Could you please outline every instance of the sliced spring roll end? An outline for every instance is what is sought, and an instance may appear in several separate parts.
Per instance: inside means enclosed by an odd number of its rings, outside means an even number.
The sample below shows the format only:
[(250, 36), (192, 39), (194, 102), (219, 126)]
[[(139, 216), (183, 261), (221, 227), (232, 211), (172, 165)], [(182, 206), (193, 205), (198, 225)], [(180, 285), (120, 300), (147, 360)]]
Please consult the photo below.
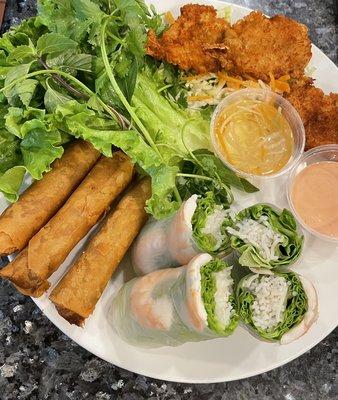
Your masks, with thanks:
[(288, 332), (283, 335), (280, 340), (280, 344), (288, 344), (299, 338), (305, 334), (309, 329), (316, 321), (318, 317), (318, 299), (316, 291), (314, 287), (310, 281), (302, 276), (299, 276), (299, 280), (301, 281), (302, 285), (307, 297), (308, 303), (308, 308), (304, 316), (302, 321), (298, 325), (294, 327)]
[(208, 254), (204, 253), (195, 257), (191, 260), (187, 266), (186, 277), (187, 304), (189, 312), (190, 319), (192, 324), (197, 331), (202, 331), (207, 325), (207, 313), (204, 306), (202, 298), (201, 278), (201, 274), (200, 272), (201, 268), (212, 260), (212, 257)]
[(208, 327), (217, 334), (226, 335), (232, 333), (238, 322), (238, 318), (234, 308), (229, 297), (232, 292), (233, 281), (230, 275), (231, 269), (225, 262), (218, 259), (214, 259), (208, 254), (204, 253), (194, 258), (187, 266), (186, 284), (188, 308), (191, 322), (196, 330), (201, 331)]
[(189, 199), (188, 198), (184, 204), (183, 209), (183, 217), (186, 224), (191, 230), (192, 228), (192, 218), (195, 212), (197, 207), (197, 203), (198, 195), (194, 194)]
[(87, 317), (84, 317), (60, 305), (55, 304), (55, 307), (60, 316), (62, 317), (66, 320), (71, 324), (76, 325), (80, 327), (82, 327), (86, 318)]
[[(288, 344), (305, 334), (318, 317), (318, 304), (316, 291), (311, 283), (305, 278), (290, 272), (286, 277), (282, 274), (264, 275), (250, 274), (243, 278), (238, 286), (237, 295), (239, 310), (241, 317), (250, 330), (262, 338), (271, 341), (278, 341), (282, 344)], [(297, 295), (292, 295), (291, 299), (297, 298), (295, 303), (289, 298), (290, 291), (296, 291)], [(296, 287), (288, 287), (294, 278), (295, 280)], [(252, 286), (258, 275), (260, 279), (259, 283)], [(269, 312), (270, 323), (264, 316)], [(268, 307), (266, 302), (272, 301)], [(294, 308), (288, 309), (288, 307), (296, 307), (296, 311)], [(291, 318), (288, 323), (286, 318)], [(268, 285), (264, 290), (264, 284)], [(296, 290), (297, 286), (299, 287), (300, 291)], [(287, 330), (288, 325), (292, 327)], [(287, 305), (291, 300), (292, 304)], [(261, 280), (264, 279), (263, 286)], [(283, 281), (279, 280), (283, 277)], [(270, 311), (266, 310), (270, 307)], [(263, 312), (263, 316), (259, 313)]]
[(40, 286), (34, 288), (28, 289), (22, 288), (19, 286), (14, 284), (14, 287), (21, 293), (27, 296), (29, 296), (35, 298), (41, 297), (49, 288), (50, 287), (50, 283), (48, 281), (44, 281)]
[(202, 197), (197, 200), (197, 205), (191, 221), (192, 227), (192, 234), (195, 245), (203, 252), (218, 256), (220, 258), (230, 253), (232, 250), (230, 243), (230, 238), (225, 229), (227, 225), (232, 225), (232, 218), (230, 215), (230, 210), (226, 209), (220, 204), (218, 204), (212, 193), (208, 192), (205, 197)]
[(19, 250), (19, 248), (15, 243), (15, 242), (11, 236), (7, 233), (3, 231), (1, 232), (0, 233), (0, 244), (1, 242), (0, 249), (0, 256), (2, 256), (14, 253), (15, 251)]
[(28, 265), (27, 258), (27, 247), (10, 263), (6, 266), (0, 270), (0, 277), (7, 280), (11, 281), (14, 285), (22, 294), (33, 297), (39, 297), (48, 289), (50, 285), (47, 280), (41, 280), (33, 271), (29, 270)]
[(169, 250), (170, 256), (177, 265), (185, 265), (190, 262), (191, 259), (201, 252), (196, 247), (192, 238), (192, 218), (197, 206), (197, 195), (192, 195), (188, 200), (184, 202), (180, 209), (173, 218), (168, 231), (167, 239), (168, 243), (167, 246)]
[(227, 336), (237, 327), (239, 318), (236, 311), (233, 289), (233, 280), (231, 276), (231, 271), (232, 269), (226, 262), (216, 259), (201, 267), (201, 275), (202, 297), (207, 314), (208, 327), (213, 331), (220, 335)]

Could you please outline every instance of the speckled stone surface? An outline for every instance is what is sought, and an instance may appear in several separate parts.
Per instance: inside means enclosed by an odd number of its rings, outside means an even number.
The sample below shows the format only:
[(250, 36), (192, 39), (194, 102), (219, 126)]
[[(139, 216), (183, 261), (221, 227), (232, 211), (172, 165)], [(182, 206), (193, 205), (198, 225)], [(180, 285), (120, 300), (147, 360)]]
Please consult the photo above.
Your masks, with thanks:
[[(44, 317), (31, 300), (20, 295), (8, 283), (0, 282), (0, 400), (38, 399), (73, 400), (91, 399), (96, 400), (139, 400), (143, 399), (184, 400), (314, 400), (338, 400), (338, 328), (312, 350), (285, 366), (259, 376), (235, 382), (205, 385), (176, 384), (156, 380), (137, 375), (108, 364), (87, 352), (65, 336)], [(258, 8), (269, 14), (283, 13), (291, 16), (308, 25), (312, 41), (337, 64), (338, 1), (334, 0), (326, 0), (292, 1), (244, 0), (233, 2), (253, 8)], [(10, 0), (8, 5), (4, 23), (6, 28), (35, 13), (35, 0), (19, 1)]]

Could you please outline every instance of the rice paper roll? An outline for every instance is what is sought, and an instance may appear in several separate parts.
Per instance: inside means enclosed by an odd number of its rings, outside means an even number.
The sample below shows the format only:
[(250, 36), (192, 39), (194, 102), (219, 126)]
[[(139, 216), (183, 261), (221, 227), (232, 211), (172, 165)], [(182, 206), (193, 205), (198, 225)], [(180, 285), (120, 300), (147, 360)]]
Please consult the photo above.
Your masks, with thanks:
[(186, 267), (170, 268), (155, 271), (145, 276), (134, 279), (122, 286), (112, 303), (108, 318), (113, 328), (122, 339), (136, 346), (144, 347), (177, 346), (186, 342), (199, 341), (230, 335), (238, 325), (238, 319), (233, 291), (233, 281), (231, 277), (231, 268), (226, 262), (216, 259), (207, 254), (201, 254), (191, 260)]
[(296, 220), (290, 211), (284, 209), (280, 211), (267, 204), (257, 204), (240, 211), (236, 216), (236, 221), (234, 225), (227, 228), (228, 233), (231, 234), (231, 246), (239, 255), (239, 263), (243, 266), (248, 267), (254, 272), (258, 272), (280, 269), (294, 263), (300, 257), (303, 245), (304, 237), (298, 232)]
[(176, 214), (172, 217), (168, 219), (158, 221), (153, 219), (149, 220), (138, 236), (132, 248), (132, 261), (135, 271), (139, 275), (143, 275), (158, 269), (169, 267), (175, 267), (187, 264), (194, 256), (206, 252), (217, 257), (221, 257), (229, 254), (232, 250), (230, 243), (230, 236), (227, 232), (227, 227), (232, 225), (231, 211), (217, 202), (212, 192), (208, 192), (205, 196), (192, 195), (188, 200), (184, 202)]
[(236, 291), (236, 295), (239, 315), (250, 331), (260, 338), (270, 341), (280, 341), (281, 344), (287, 344), (295, 340), (307, 332), (310, 327), (316, 320), (318, 316), (318, 308), (317, 295), (314, 287), (307, 279), (292, 272), (287, 273), (259, 274), (250, 274), (244, 277), (239, 283)]

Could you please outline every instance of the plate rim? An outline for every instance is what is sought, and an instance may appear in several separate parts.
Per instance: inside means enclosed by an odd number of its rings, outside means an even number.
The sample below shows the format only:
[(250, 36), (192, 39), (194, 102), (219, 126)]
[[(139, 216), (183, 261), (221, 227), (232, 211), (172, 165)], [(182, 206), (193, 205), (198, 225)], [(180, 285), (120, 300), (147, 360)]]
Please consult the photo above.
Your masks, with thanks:
[[(190, 384), (198, 384), (215, 383), (236, 381), (256, 376), (283, 366), (304, 354), (317, 345), (335, 329), (338, 325), (338, 316), (336, 322), (333, 321), (332, 325), (313, 342), (300, 350), (283, 361), (276, 361), (273, 365), (266, 368), (262, 368), (251, 373), (246, 373), (240, 374), (236, 377), (232, 377), (229, 379), (225, 377), (221, 378), (217, 377), (213, 379), (209, 377), (204, 380), (199, 378), (195, 379), (180, 377), (177, 372), (170, 372), (168, 376), (164, 377), (165, 372), (156, 373), (156, 370), (152, 373), (142, 371), (142, 368), (137, 366), (130, 370), (130, 366), (126, 367), (123, 362), (119, 359), (113, 362), (103, 355), (95, 351), (88, 343), (80, 344), (73, 333), (68, 330), (61, 327), (57, 320), (58, 316), (47, 311), (42, 306), (39, 299), (31, 298), (36, 305), (41, 311), (44, 316), (57, 328), (65, 335), (87, 351), (107, 362), (118, 367), (140, 375), (169, 382), (185, 383)], [(248, 7), (224, 1), (216, 0), (207, 0), (205, 1), (191, 1), (188, 3), (213, 4), (218, 8), (218, 6), (230, 6), (234, 8), (239, 9), (246, 13), (249, 13), (255, 10)], [(338, 66), (321, 50), (311, 42), (312, 47), (317, 52), (324, 56), (326, 64), (328, 61), (338, 72)], [(146, 3), (154, 3), (151, 0)], [(168, 9), (172, 6), (168, 4)]]

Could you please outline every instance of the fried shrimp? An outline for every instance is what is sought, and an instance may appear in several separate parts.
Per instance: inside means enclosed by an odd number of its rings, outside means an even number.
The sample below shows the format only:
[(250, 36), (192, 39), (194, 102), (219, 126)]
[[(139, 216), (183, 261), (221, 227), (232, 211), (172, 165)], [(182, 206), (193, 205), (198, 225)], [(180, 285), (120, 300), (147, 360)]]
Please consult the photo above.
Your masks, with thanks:
[(216, 49), (212, 56), (217, 57), (225, 69), (232, 69), (234, 73), (244, 76), (247, 75), (257, 79), (261, 79), (266, 82), (269, 80), (269, 74), (271, 74), (277, 79), (284, 75), (289, 75), (292, 77), (299, 77), (303, 75), (304, 69), (308, 63), (311, 57), (311, 45), (306, 26), (282, 15), (278, 15), (271, 18), (266, 17), (260, 12), (252, 12), (246, 17), (240, 20), (232, 27), (234, 34), (225, 39), (225, 50)]
[(148, 35), (148, 40), (146, 49), (147, 53), (155, 58), (165, 61), (178, 66), (181, 70), (192, 70), (197, 73), (213, 72), (218, 71), (221, 67), (220, 61), (204, 51), (204, 47), (215, 45), (223, 42), (227, 34), (231, 29), (230, 25), (222, 18), (217, 18), (217, 14), (214, 7), (195, 4), (189, 4), (181, 7), (181, 16), (163, 33), (161, 37), (156, 37), (154, 30), (149, 30)]
[(297, 110), (303, 121), (306, 133), (306, 148), (309, 149), (321, 145), (334, 143), (338, 143), (338, 94), (334, 93), (327, 95), (320, 89), (313, 86), (313, 82), (310, 78), (306, 80), (298, 82), (291, 85), (291, 91), (287, 98)]

